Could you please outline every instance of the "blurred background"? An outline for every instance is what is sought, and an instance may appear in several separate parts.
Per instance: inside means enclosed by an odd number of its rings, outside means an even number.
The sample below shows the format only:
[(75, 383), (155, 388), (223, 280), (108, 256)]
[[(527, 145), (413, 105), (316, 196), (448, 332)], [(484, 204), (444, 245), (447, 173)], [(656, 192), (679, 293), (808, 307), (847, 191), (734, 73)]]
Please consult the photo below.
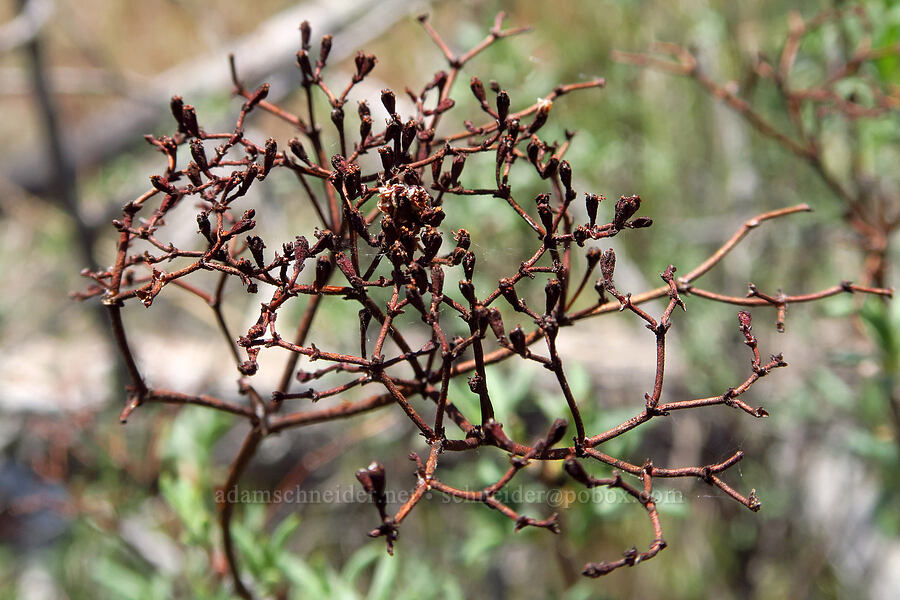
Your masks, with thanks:
[[(758, 81), (750, 68), (760, 53), (777, 61), (794, 11), (807, 20), (844, 2), (767, 0), (753, 3), (706, 1), (447, 2), (152, 0), (6, 0), (0, 11), (0, 324), (0, 598), (229, 598), (214, 496), (246, 430), (243, 421), (199, 409), (143, 407), (121, 426), (122, 381), (99, 302), (78, 303), (67, 296), (88, 286), (80, 269), (109, 265), (116, 247), (111, 221), (166, 163), (142, 137), (175, 131), (167, 100), (177, 93), (196, 106), (206, 129), (229, 130), (241, 103), (232, 97), (227, 58), (233, 52), (246, 87), (271, 82), (270, 98), (297, 109), (303, 105), (294, 61), (300, 20), (310, 20), (314, 36), (336, 34), (329, 76), (342, 83), (352, 72), (352, 55), (361, 48), (380, 58), (365, 90), (420, 88), (444, 62), (414, 17), (424, 11), (456, 52), (480, 41), (500, 9), (508, 12), (507, 26), (532, 25), (533, 33), (501, 41), (471, 62), (464, 72), (508, 88), (516, 110), (562, 84), (605, 77), (608, 85), (555, 101), (546, 139), (577, 129), (569, 154), (579, 192), (641, 195), (654, 227), (615, 239), (620, 286), (634, 292), (653, 287), (669, 262), (686, 272), (701, 262), (746, 219), (765, 211), (805, 202), (816, 210), (769, 223), (754, 232), (704, 280), (704, 288), (741, 296), (750, 280), (764, 290), (806, 293), (859, 277), (866, 259), (859, 239), (843, 220), (848, 207), (806, 162), (755, 130), (691, 79), (615, 62), (611, 50), (642, 52), (659, 40), (687, 46), (709, 78), (735, 88), (772, 122), (789, 131), (791, 120), (771, 80)], [(512, 504), (535, 517), (559, 510), (564, 533), (523, 530), (481, 505), (425, 501), (403, 525), (395, 557), (364, 534), (377, 524), (372, 506), (339, 499), (241, 505), (234, 534), (244, 569), (261, 595), (287, 597), (396, 598), (773, 598), (891, 597), (900, 586), (900, 303), (847, 295), (789, 308), (786, 333), (776, 333), (774, 310), (754, 310), (754, 328), (764, 355), (783, 351), (789, 366), (758, 383), (744, 398), (772, 414), (761, 421), (720, 405), (654, 421), (603, 448), (638, 463), (649, 457), (662, 466), (710, 464), (743, 450), (747, 457), (725, 477), (742, 494), (756, 488), (764, 507), (755, 515), (697, 480), (664, 482), (660, 511), (668, 549), (646, 564), (591, 581), (578, 575), (584, 562), (617, 559), (627, 547), (645, 548), (653, 537), (643, 510), (616, 497)], [(381, 411), (352, 421), (309, 427), (266, 440), (243, 482), (245, 489), (359, 492), (353, 472), (376, 458), (386, 464), (390, 489), (409, 490), (415, 483), (406, 454), (423, 446), (398, 411)], [(563, 330), (560, 339), (576, 396), (589, 398), (588, 431), (598, 431), (638, 412), (653, 378), (654, 338), (631, 315), (619, 313)], [(166, 388), (234, 397), (236, 373), (218, 344), (211, 312), (176, 289), (147, 311), (133, 306), (124, 313), (147, 380)], [(749, 363), (732, 308), (689, 296), (687, 313), (676, 315), (671, 337), (666, 399), (717, 395), (747, 377)], [(897, 200), (900, 123), (896, 109), (866, 119), (821, 118), (823, 151), (835, 172)], [(888, 0), (862, 2), (865, 18), (843, 18), (803, 38), (794, 75), (811, 86), (846, 61), (864, 34), (876, 49), (900, 45), (900, 7)], [(551, 375), (505, 365), (494, 370), (492, 395), (510, 431), (533, 437), (561, 412)], [(254, 187), (253, 206), (279, 216), (273, 240), (310, 232), (309, 215), (292, 179)], [(465, 218), (475, 245), (503, 261), (528, 237), (516, 220), (474, 204)], [(507, 463), (502, 453), (484, 451), (445, 462), (447, 480), (472, 486), (494, 482)], [(874, 82), (898, 98), (900, 57), (896, 51), (865, 65), (840, 94)], [(249, 138), (291, 138), (289, 127), (256, 114), (248, 125)], [(326, 310), (321, 327), (337, 340), (358, 336), (354, 320)], [(479, 117), (467, 90), (460, 84), (448, 123)], [(253, 323), (257, 299), (229, 308), (239, 328)], [(887, 285), (897, 282), (896, 242), (887, 251)], [(357, 440), (352, 452), (330, 442), (339, 433)], [(573, 491), (556, 466), (543, 477)]]

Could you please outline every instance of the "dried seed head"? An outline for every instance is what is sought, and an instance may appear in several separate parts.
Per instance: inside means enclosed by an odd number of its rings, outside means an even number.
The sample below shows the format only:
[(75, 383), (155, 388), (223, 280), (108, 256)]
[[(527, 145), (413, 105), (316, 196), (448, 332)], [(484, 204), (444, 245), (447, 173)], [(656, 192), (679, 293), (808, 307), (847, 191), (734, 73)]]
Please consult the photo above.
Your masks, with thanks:
[(562, 287), (560, 281), (556, 279), (552, 279), (546, 283), (545, 287), (546, 307), (545, 314), (551, 314), (559, 301), (561, 294)]
[(381, 93), (381, 101), (383, 105), (387, 111), (390, 115), (394, 115), (396, 108), (396, 98), (393, 91), (389, 89), (384, 89)]
[(504, 90), (497, 93), (496, 101), (498, 120), (503, 126), (507, 118), (510, 105), (510, 99), (508, 93)]
[(600, 262), (600, 266), (602, 275), (607, 289), (613, 289), (613, 279), (616, 261), (616, 257), (613, 249), (611, 248), (602, 255)]

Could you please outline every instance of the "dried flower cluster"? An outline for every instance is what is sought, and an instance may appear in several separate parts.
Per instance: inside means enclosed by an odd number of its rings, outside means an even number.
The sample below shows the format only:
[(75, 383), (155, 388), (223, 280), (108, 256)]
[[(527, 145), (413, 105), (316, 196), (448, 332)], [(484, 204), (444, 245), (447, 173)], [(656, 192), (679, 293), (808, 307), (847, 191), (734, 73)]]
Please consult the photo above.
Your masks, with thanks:
[[(394, 92), (383, 90), (379, 102), (387, 116), (383, 128), (369, 103), (361, 102), (352, 128), (345, 113), (350, 92), (376, 65), (375, 56), (357, 53), (354, 73), (344, 90), (335, 94), (322, 77), (333, 39), (325, 35), (314, 63), (308, 25), (304, 22), (297, 62), (308, 105), (303, 118), (267, 101), (268, 85), (248, 91), (234, 74), (235, 92), (245, 99), (233, 131), (212, 134), (201, 128), (195, 108), (176, 96), (170, 105), (179, 130), (174, 135), (148, 139), (169, 161), (164, 173), (150, 178), (151, 189), (124, 207), (114, 265), (105, 270), (84, 273), (95, 282), (81, 297), (101, 296), (132, 380), (122, 420), (145, 403), (195, 404), (238, 415), (253, 425), (230, 467), (225, 490), (236, 486), (263, 438), (292, 428), (349, 417), (388, 406), (401, 409), (421, 433), (425, 459), (412, 455), (418, 477), (409, 500), (391, 513), (387, 504), (385, 469), (377, 461), (355, 474), (378, 509), (378, 525), (369, 535), (384, 537), (390, 552), (404, 520), (429, 491), (486, 504), (512, 520), (517, 529), (530, 526), (559, 531), (555, 513), (541, 520), (520, 514), (497, 498), (499, 491), (534, 461), (561, 461), (572, 479), (582, 485), (618, 487), (640, 503), (652, 523), (653, 539), (647, 551), (628, 550), (617, 561), (586, 564), (584, 574), (593, 578), (653, 557), (666, 545), (652, 494), (656, 478), (697, 477), (755, 512), (761, 505), (753, 491), (744, 496), (723, 481), (723, 473), (743, 458), (740, 450), (723, 463), (673, 468), (633, 462), (603, 453), (604, 443), (650, 421), (680, 410), (715, 405), (733, 406), (759, 418), (768, 414), (740, 398), (760, 378), (785, 365), (780, 355), (762, 359), (748, 312), (739, 312), (739, 325), (752, 356), (748, 377), (738, 385), (710, 398), (663, 401), (666, 340), (674, 311), (688, 294), (749, 307), (775, 306), (781, 323), (785, 306), (845, 292), (890, 293), (846, 283), (806, 296), (767, 295), (753, 288), (747, 298), (727, 297), (695, 287), (693, 282), (713, 267), (752, 229), (764, 221), (810, 209), (803, 205), (763, 214), (746, 222), (713, 256), (681, 278), (668, 265), (659, 288), (633, 295), (616, 286), (616, 255), (590, 244), (626, 231), (650, 227), (637, 195), (606, 203), (601, 195), (575, 193), (572, 167), (564, 158), (572, 136), (559, 145), (539, 137), (557, 98), (569, 92), (604, 86), (603, 80), (559, 86), (533, 105), (515, 111), (508, 91), (472, 76), (470, 88), (486, 117), (482, 126), (466, 120), (463, 132), (437, 133), (445, 114), (455, 106), (450, 91), (468, 61), (498, 40), (526, 29), (502, 29), (500, 14), (484, 41), (461, 56), (452, 52), (423, 16), (419, 21), (444, 54), (448, 63), (417, 93), (406, 90), (415, 107), (414, 115), (400, 117)], [(156, 388), (143, 378), (127, 340), (120, 310), (135, 299), (147, 307), (171, 284), (189, 291), (210, 306), (240, 375), (237, 400)], [(588, 318), (621, 310), (632, 311), (656, 337), (656, 376), (634, 417), (605, 432), (587, 432), (581, 412), (597, 408), (572, 394), (557, 346), (559, 332)], [(546, 436), (530, 444), (508, 438), (488, 390), (486, 365), (514, 358), (550, 370), (558, 381), (561, 412), (568, 414), (549, 425)], [(441, 227), (446, 213), (466, 211), (459, 196), (478, 196), (515, 212), (535, 234), (529, 258), (504, 272), (478, 276), (497, 284), (476, 290), (477, 248), (490, 249), (490, 239), (474, 245), (466, 228), (451, 232)], [(274, 169), (292, 170), (319, 219), (314, 234), (298, 235), (273, 251), (261, 232), (266, 216), (242, 205), (249, 189), (264, 182)], [(509, 455), (509, 470), (494, 484), (476, 491), (455, 488), (438, 478), (443, 453), (470, 451), (489, 446)], [(329, 339), (308, 340), (311, 326), (325, 301), (358, 306), (359, 352), (337, 352)], [(225, 281), (238, 280), (246, 292), (263, 296), (259, 318), (240, 337), (233, 336), (223, 314)], [(295, 126), (298, 137), (279, 144), (274, 138), (259, 143), (244, 136), (245, 118), (254, 111), (266, 111)], [(187, 202), (195, 203), (198, 232), (191, 247), (176, 248), (165, 233), (171, 209)], [(254, 384), (260, 353), (281, 351), (288, 358), (278, 388), (263, 391)], [(225, 494), (220, 508), (225, 550), (237, 593), (250, 598), (229, 533), (233, 506)], [(341, 154), (328, 157), (313, 109), (315, 92), (327, 97)], [(509, 184), (511, 168), (533, 171), (547, 183), (547, 192), (527, 200), (516, 195)], [(478, 158), (494, 162), (494, 184), (485, 190), (466, 186), (465, 164)], [(468, 376), (468, 387), (480, 402), (479, 414), (463, 414), (451, 397), (450, 381)], [(285, 332), (277, 315), (297, 301), (306, 306), (295, 332)], [(211, 292), (192, 282), (192, 275), (215, 271), (220, 281)], [(369, 386), (379, 390), (361, 401), (338, 401), (347, 390)], [(545, 280), (544, 292), (537, 298), (524, 298), (524, 280)], [(651, 315), (640, 306), (656, 297), (669, 299), (661, 316)], [(300, 356), (328, 365), (316, 371), (297, 370)], [(365, 172), (361, 155), (377, 153), (381, 168)], [(429, 341), (414, 347), (409, 331), (427, 329)], [(612, 476), (599, 478), (588, 473), (594, 465), (614, 467)], [(343, 377), (339, 386), (316, 386), (326, 375)], [(582, 223), (573, 209), (583, 201), (587, 219)], [(586, 267), (574, 270), (576, 254), (584, 254)], [(326, 402), (323, 408), (309, 407), (303, 400)], [(308, 387), (291, 392), (295, 379)], [(572, 427), (569, 445), (559, 445)], [(598, 266), (601, 276), (589, 287)]]

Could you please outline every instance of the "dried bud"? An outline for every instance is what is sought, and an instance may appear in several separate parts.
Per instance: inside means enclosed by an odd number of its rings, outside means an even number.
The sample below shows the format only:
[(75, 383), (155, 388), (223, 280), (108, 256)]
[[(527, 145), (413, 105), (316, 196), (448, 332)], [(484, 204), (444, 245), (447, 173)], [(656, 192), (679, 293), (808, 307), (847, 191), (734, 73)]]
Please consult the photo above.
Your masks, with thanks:
[(568, 424), (566, 420), (558, 417), (552, 424), (545, 439), (545, 448), (550, 448), (557, 443), (562, 440), (566, 432)]
[(509, 332), (509, 338), (515, 351), (522, 356), (526, 356), (528, 352), (526, 342), (526, 336), (520, 325)]
[(556, 279), (550, 279), (545, 287), (546, 305), (546, 309), (545, 314), (551, 314), (559, 301), (561, 294), (562, 287), (560, 281)]
[(358, 102), (358, 113), (361, 119), (367, 116), (371, 116), (371, 111), (369, 106), (367, 102), (365, 100)]
[(200, 233), (207, 239), (210, 244), (215, 243), (211, 232), (211, 224), (208, 216), (208, 212), (204, 211), (197, 215), (197, 221)]
[(476, 297), (474, 291), (474, 286), (471, 280), (461, 280), (459, 283), (459, 288), (464, 298), (468, 301), (470, 305), (474, 305), (476, 302)]
[(571, 190), (572, 178), (572, 170), (571, 166), (569, 162), (564, 160), (560, 164), (558, 169), (561, 182), (567, 193)]
[(633, 229), (650, 227), (653, 222), (651, 218), (645, 217), (638, 217), (625, 224), (626, 226)]
[(602, 249), (595, 247), (590, 247), (586, 253), (587, 267), (587, 271), (590, 272), (594, 269), (600, 260), (602, 256)]
[(442, 235), (433, 227), (427, 226), (420, 235), (421, 242), (424, 248), (423, 258), (426, 263), (431, 261), (437, 254), (442, 243)]
[(170, 185), (168, 179), (159, 175), (150, 175), (150, 181), (153, 187), (159, 191), (169, 194), (174, 194), (178, 192), (174, 187)]
[(296, 62), (301, 71), (303, 78), (303, 84), (308, 86), (314, 79), (313, 73), (308, 51), (304, 49), (298, 52), (296, 56)]
[(389, 114), (392, 115), (395, 113), (396, 107), (396, 99), (394, 93), (389, 89), (384, 89), (381, 93), (381, 101), (383, 105)]
[(300, 25), (301, 37), (301, 46), (304, 50), (308, 50), (310, 47), (311, 27), (308, 21), (304, 20)]
[(639, 209), (641, 202), (640, 196), (634, 195), (629, 197), (623, 196), (616, 203), (613, 224), (614, 229), (619, 230), (623, 229), (626, 223)]
[(386, 482), (384, 466), (377, 462), (372, 462), (367, 468), (358, 470), (356, 476), (362, 485), (366, 492), (378, 497), (384, 496)]
[(309, 165), (309, 159), (307, 154), (300, 140), (296, 138), (292, 138), (289, 142), (289, 146), (293, 154), (300, 160), (308, 165)]
[(178, 124), (180, 133), (186, 133), (183, 129), (182, 125), (183, 121), (183, 111), (184, 103), (182, 97), (176, 95), (171, 98), (170, 105), (171, 112), (173, 116)]
[(593, 194), (585, 193), (585, 201), (587, 212), (589, 219), (589, 223), (592, 227), (595, 225), (596, 221), (599, 204), (604, 197)]
[(327, 255), (319, 255), (316, 261), (314, 287), (316, 290), (320, 290), (327, 282), (333, 269), (332, 263)]
[(553, 103), (551, 100), (539, 99), (537, 112), (534, 120), (529, 127), (528, 132), (529, 134), (533, 134), (539, 130), (546, 122)]
[(326, 35), (321, 38), (320, 53), (318, 63), (318, 67), (321, 68), (325, 66), (326, 62), (331, 50), (333, 37), (332, 35)]
[(499, 289), (501, 293), (510, 305), (517, 310), (521, 310), (521, 302), (518, 297), (515, 289), (513, 280), (509, 278), (504, 278), (499, 281)]
[(270, 86), (268, 83), (262, 83), (255, 91), (245, 103), (244, 110), (248, 111), (256, 106), (258, 103), (266, 98), (269, 92)]
[(457, 247), (467, 250), (469, 249), (471, 242), (470, 236), (468, 231), (464, 229), (461, 229), (454, 233), (454, 236), (457, 243)]
[(490, 308), (487, 312), (487, 320), (496, 338), (503, 343), (506, 339), (505, 330), (500, 311), (496, 308)]
[(343, 130), (344, 114), (343, 108), (337, 107), (332, 109), (331, 114), (331, 119), (340, 132)]
[(395, 161), (393, 152), (390, 147), (386, 146), (380, 146), (378, 150), (385, 173), (389, 173), (393, 167)]
[(431, 289), (432, 296), (439, 296), (442, 294), (444, 281), (444, 274), (441, 265), (437, 264), (432, 266), (431, 273), (432, 273), (431, 282), (432, 282)]
[(364, 146), (371, 132), (373, 122), (371, 116), (366, 115), (361, 118), (359, 131), (360, 133), (360, 146)]
[(266, 141), (264, 159), (262, 173), (264, 176), (268, 174), (274, 164), (277, 152), (277, 142), (272, 138), (268, 138)]
[(473, 275), (476, 258), (475, 254), (470, 251), (464, 255), (462, 262), (466, 279), (471, 280)]
[(537, 196), (535, 200), (539, 217), (545, 230), (548, 235), (552, 232), (553, 218), (553, 213), (549, 203), (549, 194), (543, 193)]
[(540, 145), (533, 139), (528, 145), (526, 149), (529, 160), (532, 164), (537, 165), (540, 158)]
[(497, 112), (498, 116), (498, 121), (503, 125), (507, 118), (510, 105), (510, 99), (508, 94), (505, 90), (498, 92), (496, 99)]
[(417, 125), (415, 120), (411, 119), (403, 125), (401, 135), (401, 147), (403, 152), (407, 152), (412, 142), (416, 136), (416, 129)]
[(263, 240), (257, 236), (248, 236), (247, 243), (249, 249), (258, 267), (265, 268), (263, 250), (265, 247)]
[(209, 168), (207, 159), (202, 141), (196, 139), (191, 141), (190, 145), (190, 149), (192, 157), (202, 172), (207, 172)]
[(202, 179), (200, 176), (200, 169), (195, 162), (190, 162), (186, 168), (186, 174), (191, 183), (195, 186), (199, 186), (202, 185)]
[(180, 130), (182, 130), (187, 135), (193, 137), (200, 137), (200, 132), (195, 108), (191, 105), (184, 105), (182, 112), (182, 122)]
[(462, 172), (465, 162), (466, 158), (464, 154), (459, 154), (454, 157), (451, 168), (450, 175), (450, 181), (453, 185), (458, 183), (458, 179)]
[(424, 268), (417, 262), (412, 262), (407, 269), (407, 274), (416, 287), (420, 294), (425, 292), (428, 288), (428, 281)]
[(373, 55), (366, 54), (361, 51), (356, 54), (355, 61), (357, 71), (353, 78), (353, 82), (357, 83), (366, 77), (372, 70), (377, 62), (377, 58)]
[(613, 289), (613, 277), (615, 268), (616, 258), (614, 251), (611, 247), (602, 256), (600, 260), (600, 266), (602, 275), (607, 289)]
[(486, 99), (486, 94), (484, 86), (481, 80), (477, 77), (473, 76), (470, 83), (470, 88), (478, 101), (484, 106), (487, 104)]
[(544, 165), (541, 170), (540, 174), (542, 179), (546, 179), (551, 178), (556, 174), (559, 163), (558, 157), (552, 156)]
[(428, 313), (423, 301), (422, 297), (415, 284), (410, 283), (405, 286), (405, 294), (408, 301), (415, 309), (424, 315)]

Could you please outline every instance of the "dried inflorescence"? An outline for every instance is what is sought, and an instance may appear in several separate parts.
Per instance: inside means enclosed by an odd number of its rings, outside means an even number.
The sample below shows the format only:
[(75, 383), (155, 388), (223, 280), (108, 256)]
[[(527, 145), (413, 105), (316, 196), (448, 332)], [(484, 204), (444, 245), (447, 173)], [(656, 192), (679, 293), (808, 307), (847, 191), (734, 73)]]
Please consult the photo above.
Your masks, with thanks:
[[(603, 196), (584, 194), (587, 222), (579, 222), (572, 167), (564, 158), (572, 136), (559, 145), (538, 136), (558, 97), (576, 90), (603, 87), (603, 80), (560, 86), (532, 105), (513, 112), (511, 96), (492, 81), (490, 95), (480, 79), (472, 77), (470, 88), (487, 117), (481, 126), (466, 120), (464, 132), (437, 133), (442, 118), (454, 105), (450, 89), (469, 60), (494, 42), (525, 29), (501, 29), (501, 14), (483, 42), (465, 54), (454, 55), (424, 17), (419, 20), (446, 56), (449, 71), (439, 71), (419, 93), (407, 92), (416, 109), (412, 117), (400, 117), (394, 92), (384, 89), (379, 100), (387, 115), (384, 128), (378, 127), (367, 102), (358, 103), (358, 133), (351, 134), (344, 111), (349, 93), (376, 65), (375, 57), (359, 52), (350, 82), (337, 96), (321, 78), (333, 40), (323, 37), (317, 62), (312, 63), (309, 28), (304, 22), (297, 60), (309, 104), (303, 119), (267, 101), (268, 85), (247, 91), (234, 74), (235, 92), (245, 99), (232, 132), (210, 133), (200, 127), (195, 109), (177, 97), (171, 101), (178, 133), (149, 140), (168, 158), (165, 173), (151, 177), (151, 190), (126, 205), (121, 219), (114, 222), (120, 236), (114, 265), (107, 270), (85, 273), (96, 282), (82, 297), (101, 296), (132, 380), (122, 421), (143, 403), (197, 404), (237, 415), (253, 425), (231, 466), (225, 490), (235, 487), (263, 438), (295, 427), (345, 418), (395, 404), (421, 433), (427, 459), (412, 455), (418, 479), (409, 500), (391, 514), (387, 505), (385, 468), (375, 461), (356, 475), (378, 510), (380, 524), (369, 535), (385, 537), (390, 552), (403, 521), (429, 490), (487, 505), (513, 520), (517, 529), (528, 526), (560, 531), (555, 514), (541, 520), (522, 515), (498, 499), (498, 492), (534, 461), (560, 461), (573, 480), (583, 485), (617, 487), (637, 500), (650, 517), (654, 539), (647, 551), (628, 550), (618, 561), (587, 564), (583, 573), (591, 578), (653, 557), (666, 546), (652, 492), (656, 478), (697, 477), (755, 511), (761, 506), (753, 491), (744, 496), (724, 482), (721, 474), (743, 458), (740, 450), (723, 463), (674, 468), (634, 463), (602, 452), (604, 443), (672, 411), (714, 405), (733, 406), (760, 418), (768, 414), (740, 398), (760, 378), (785, 365), (780, 355), (762, 360), (747, 311), (739, 313), (739, 325), (752, 354), (750, 374), (742, 383), (710, 398), (663, 401), (666, 341), (673, 313), (687, 294), (748, 307), (776, 306), (782, 323), (785, 306), (846, 292), (891, 293), (846, 283), (807, 296), (767, 295), (754, 289), (746, 298), (729, 297), (695, 287), (694, 282), (714, 266), (754, 227), (767, 220), (810, 209), (803, 204), (750, 218), (710, 259), (680, 278), (669, 265), (658, 288), (634, 295), (619, 289), (615, 280), (616, 254), (588, 244), (629, 230), (650, 227), (651, 219), (639, 215), (641, 197), (623, 195), (611, 208), (608, 223), (598, 223)], [(135, 299), (149, 307), (170, 284), (185, 289), (209, 304), (240, 374), (238, 390), (244, 401), (159, 389), (144, 381), (128, 344), (120, 309)], [(561, 328), (577, 326), (585, 319), (621, 310), (632, 311), (656, 337), (656, 377), (636, 416), (605, 432), (586, 432), (581, 401), (571, 391), (557, 345)], [(569, 414), (551, 424), (545, 437), (530, 445), (508, 438), (490, 397), (486, 365), (514, 358), (552, 371)], [(528, 260), (480, 278), (497, 284), (476, 290), (479, 249), (490, 252), (489, 239), (474, 247), (469, 230), (448, 231), (441, 226), (447, 213), (465, 211), (458, 196), (482, 196), (515, 212), (535, 234)], [(313, 236), (298, 235), (273, 252), (258, 232), (267, 217), (241, 205), (241, 198), (276, 169), (292, 170), (319, 218)], [(508, 472), (493, 485), (475, 491), (452, 487), (436, 476), (442, 453), (474, 450), (493, 446), (511, 457)], [(360, 352), (338, 353), (329, 339), (308, 340), (310, 328), (324, 302), (346, 303), (359, 307)], [(265, 295), (257, 321), (236, 339), (223, 316), (225, 281), (238, 279), (248, 293)], [(245, 117), (262, 109), (295, 126), (299, 136), (282, 145), (272, 138), (258, 144), (244, 136)], [(166, 222), (176, 204), (196, 202), (198, 232), (191, 248), (177, 248), (166, 238)], [(278, 388), (260, 391), (254, 383), (259, 353), (280, 350), (288, 357)], [(316, 91), (328, 99), (341, 154), (328, 157), (312, 107)], [(509, 178), (512, 167), (535, 171), (549, 186), (529, 204), (512, 192)], [(229, 533), (233, 506), (227, 494), (222, 496), (221, 518), (226, 554), (238, 593), (248, 598)], [(494, 161), (494, 184), (485, 190), (465, 186), (463, 171), (478, 156)], [(464, 414), (450, 396), (450, 380), (467, 376), (470, 391), (480, 399), (480, 414)], [(383, 390), (361, 400), (312, 409), (292, 400), (321, 401), (367, 385)], [(275, 321), (286, 306), (306, 298), (305, 312), (290, 336)], [(294, 378), (307, 385), (328, 375), (346, 377), (338, 386), (290, 391)], [(210, 292), (190, 281), (203, 270), (217, 272), (220, 283)], [(641, 306), (655, 298), (669, 298), (658, 319)], [(611, 477), (590, 476), (585, 462), (615, 467)], [(297, 370), (299, 356), (329, 364), (318, 371)], [(545, 280), (544, 292), (537, 298), (526, 297), (531, 279)], [(360, 156), (377, 153), (380, 168), (365, 172)], [(416, 348), (411, 332), (425, 325), (429, 340)], [(571, 445), (559, 446), (571, 424), (575, 430)], [(586, 266), (575, 272), (575, 255), (583, 252)], [(446, 279), (460, 277), (457, 296)], [(585, 293), (599, 265), (594, 293)], [(313, 190), (321, 184), (324, 201)]]

